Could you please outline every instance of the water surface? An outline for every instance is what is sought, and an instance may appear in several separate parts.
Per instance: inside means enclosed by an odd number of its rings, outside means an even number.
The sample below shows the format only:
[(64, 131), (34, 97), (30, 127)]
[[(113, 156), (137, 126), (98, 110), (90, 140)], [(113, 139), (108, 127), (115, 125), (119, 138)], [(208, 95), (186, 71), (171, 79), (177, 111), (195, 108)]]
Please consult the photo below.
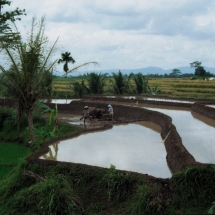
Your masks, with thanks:
[(52, 145), (50, 148), (50, 153), (46, 155), (46, 159), (51, 154), (51, 159), (54, 159), (58, 161), (63, 161), (87, 164), (89, 165), (109, 168), (112, 163), (118, 169), (142, 173), (164, 178), (172, 177), (166, 162), (166, 151), (160, 135), (160, 127), (150, 122), (142, 122), (140, 123), (135, 123), (115, 126), (111, 129), (105, 131), (85, 134), (78, 137), (59, 142), (57, 151)]
[(68, 104), (72, 101), (77, 101), (81, 99), (66, 99), (68, 100), (64, 99), (42, 99), (40, 100), (41, 102), (50, 103), (64, 104)]
[(194, 157), (197, 161), (205, 163), (215, 163), (215, 121), (207, 118), (198, 114), (189, 111), (183, 110), (174, 110), (155, 108), (145, 108), (149, 109), (164, 113), (172, 118), (172, 121), (182, 139), (183, 144), (186, 148)]
[(194, 103), (193, 101), (183, 100), (172, 99), (164, 98), (166, 99), (162, 98), (157, 98), (140, 96), (104, 96), (107, 98), (114, 98), (129, 99), (144, 100), (155, 101), (170, 102), (185, 103)]

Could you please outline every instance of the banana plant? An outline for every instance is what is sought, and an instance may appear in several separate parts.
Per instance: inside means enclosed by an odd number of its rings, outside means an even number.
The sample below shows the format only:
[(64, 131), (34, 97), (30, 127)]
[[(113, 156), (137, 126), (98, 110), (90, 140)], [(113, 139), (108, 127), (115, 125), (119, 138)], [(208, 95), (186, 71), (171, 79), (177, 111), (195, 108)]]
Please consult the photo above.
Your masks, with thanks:
[[(36, 105), (41, 108), (44, 109), (41, 114), (50, 113), (49, 120), (49, 125), (54, 127), (53, 128), (51, 131), (47, 132), (48, 135), (52, 137), (55, 137), (56, 135), (56, 133), (58, 129), (58, 111), (57, 104), (55, 105), (55, 109), (50, 108), (49, 106), (43, 103), (37, 102), (36, 101)], [(42, 131), (45, 136), (44, 130), (43, 128)], [(39, 131), (38, 129), (37, 134)]]

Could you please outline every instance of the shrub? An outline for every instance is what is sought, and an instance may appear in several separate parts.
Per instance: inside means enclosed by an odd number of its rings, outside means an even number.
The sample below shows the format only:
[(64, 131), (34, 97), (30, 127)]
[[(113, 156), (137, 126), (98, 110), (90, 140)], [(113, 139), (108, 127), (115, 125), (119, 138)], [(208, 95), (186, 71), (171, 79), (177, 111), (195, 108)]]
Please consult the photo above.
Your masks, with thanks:
[[(40, 181), (28, 187), (23, 188), (17, 191), (9, 200), (7, 204), (7, 208), (11, 208), (10, 209), (11, 214), (34, 214), (55, 215), (62, 214), (60, 215), (73, 214), (83, 214), (84, 210), (82, 201), (75, 191), (66, 180), (65, 175), (52, 175), (52, 177), (47, 177)], [(38, 176), (39, 179), (43, 177)]]
[(215, 178), (215, 172), (213, 168), (195, 167), (189, 167), (184, 170), (174, 175), (173, 176), (171, 180), (171, 188), (173, 191), (173, 198), (171, 204), (171, 208), (176, 208), (181, 211), (185, 213), (187, 209), (197, 208), (199, 213), (206, 213), (206, 208), (210, 208), (209, 207), (214, 200), (215, 198), (215, 194), (214, 192), (215, 186), (214, 182)]
[(15, 124), (13, 123), (16, 123), (16, 113), (14, 109), (5, 107), (0, 107), (0, 128), (4, 127), (5, 126), (7, 127)]
[(163, 195), (160, 188), (158, 186), (151, 184), (143, 183), (143, 184), (139, 186), (136, 192), (135, 198), (136, 200), (133, 205), (133, 207), (131, 211), (131, 214), (139, 214), (143, 215), (147, 214), (164, 214), (164, 212), (168, 202), (168, 199), (167, 202)]
[(100, 182), (102, 186), (106, 189), (107, 189), (108, 200), (116, 200), (120, 202), (124, 200), (130, 194), (132, 190), (133, 181), (133, 177), (128, 173), (119, 173), (116, 169), (114, 165), (111, 165), (108, 171), (103, 177)]

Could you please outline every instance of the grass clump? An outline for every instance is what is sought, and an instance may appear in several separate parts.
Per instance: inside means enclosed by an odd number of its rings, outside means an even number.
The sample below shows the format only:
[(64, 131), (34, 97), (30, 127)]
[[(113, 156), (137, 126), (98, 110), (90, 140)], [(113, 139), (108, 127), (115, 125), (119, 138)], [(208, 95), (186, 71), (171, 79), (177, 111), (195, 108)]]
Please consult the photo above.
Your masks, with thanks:
[(134, 181), (132, 177), (129, 173), (121, 173), (117, 171), (115, 166), (113, 165), (111, 165), (107, 172), (103, 177), (100, 182), (100, 183), (106, 190), (107, 195), (108, 197), (108, 201), (110, 201), (114, 200), (120, 202), (124, 201), (126, 198), (127, 197), (131, 194), (133, 186), (133, 181)]
[(31, 153), (31, 149), (27, 147), (11, 143), (0, 142), (0, 179), (4, 178), (18, 163), (23, 161), (23, 159)]
[(6, 178), (0, 182), (0, 214), (39, 214), (46, 214), (55, 215), (60, 214), (64, 215), (69, 214), (84, 214), (84, 209), (82, 200), (73, 187), (72, 184), (69, 184), (65, 176), (61, 174), (46, 174), (45, 176), (34, 173), (28, 169), (30, 167), (24, 163), (14, 169), (12, 173)]
[(136, 215), (137, 214), (145, 215), (146, 214), (164, 214), (169, 202), (169, 199), (165, 197), (165, 196), (160, 187), (154, 184), (150, 184), (145, 182), (137, 188), (136, 193), (134, 198), (134, 202), (132, 206), (131, 213), (132, 214)]
[(206, 214), (208, 209), (211, 205), (211, 204), (215, 199), (215, 192), (214, 194), (215, 186), (214, 182), (215, 180), (215, 172), (212, 167), (208, 168), (202, 167), (189, 167), (184, 170), (174, 175), (171, 179), (171, 188), (173, 191), (173, 197), (170, 206), (170, 212), (174, 212), (176, 214), (188, 214), (193, 213), (202, 214)]

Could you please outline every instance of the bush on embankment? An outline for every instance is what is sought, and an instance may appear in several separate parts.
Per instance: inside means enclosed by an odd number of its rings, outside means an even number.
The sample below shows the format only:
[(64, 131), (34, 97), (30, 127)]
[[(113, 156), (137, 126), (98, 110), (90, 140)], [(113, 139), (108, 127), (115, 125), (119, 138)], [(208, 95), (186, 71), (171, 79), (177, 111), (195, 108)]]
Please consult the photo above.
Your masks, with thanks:
[(166, 179), (159, 179), (141, 174), (116, 170), (113, 165), (108, 169), (95, 167), (84, 165), (70, 165), (65, 163), (57, 165), (40, 165), (36, 164), (22, 163), (6, 178), (0, 181), (0, 214), (83, 214), (151, 214), (159, 214), (163, 215), (170, 214), (206, 214), (212, 202), (215, 198), (214, 188), (215, 172), (213, 168), (198, 168), (190, 167), (174, 175), (170, 180)]

